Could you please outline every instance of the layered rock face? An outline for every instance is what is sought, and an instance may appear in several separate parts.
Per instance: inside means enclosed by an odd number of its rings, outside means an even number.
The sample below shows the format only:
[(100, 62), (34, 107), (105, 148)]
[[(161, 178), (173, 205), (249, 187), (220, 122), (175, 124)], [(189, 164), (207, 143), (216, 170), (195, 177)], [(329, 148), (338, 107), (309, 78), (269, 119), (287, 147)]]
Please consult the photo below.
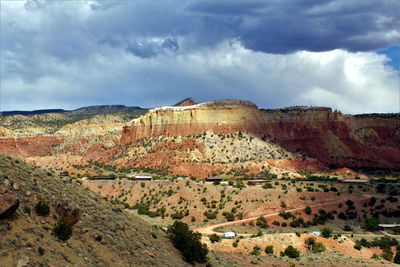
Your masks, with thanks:
[(303, 152), (306, 156), (316, 158), (327, 166), (344, 167), (391, 168), (400, 169), (400, 115), (374, 115), (358, 116), (344, 115), (329, 108), (310, 108), (300, 107), (272, 110), (260, 110), (251, 102), (235, 100), (219, 100), (196, 105), (181, 107), (165, 107), (153, 109), (147, 114), (131, 121), (131, 125), (124, 127), (120, 143), (126, 144), (143, 138), (197, 135), (209, 130), (217, 134), (227, 134), (239, 131), (245, 131), (256, 136), (276, 143), (288, 151), (297, 152)]

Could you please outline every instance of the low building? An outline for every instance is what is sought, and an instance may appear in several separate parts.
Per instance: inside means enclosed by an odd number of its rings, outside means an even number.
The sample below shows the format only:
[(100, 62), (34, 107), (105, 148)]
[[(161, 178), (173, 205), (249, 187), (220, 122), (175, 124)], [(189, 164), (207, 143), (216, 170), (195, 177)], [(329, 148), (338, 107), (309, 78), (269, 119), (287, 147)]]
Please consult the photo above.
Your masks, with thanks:
[(270, 182), (270, 180), (267, 180), (259, 179), (257, 180), (248, 180), (247, 183), (249, 186), (258, 185), (264, 184)]
[(236, 237), (236, 233), (234, 232), (224, 232), (224, 237), (227, 238), (232, 238)]
[(343, 179), (338, 181), (342, 182), (340, 183), (356, 184), (369, 184), (369, 180), (365, 179)]
[(400, 224), (379, 224), (379, 229), (382, 230), (397, 228), (399, 228), (400, 226)]
[(219, 181), (222, 181), (222, 178), (218, 177), (207, 177), (206, 180), (207, 181), (213, 182), (217, 181), (221, 182)]
[(132, 180), (141, 181), (150, 181), (152, 180), (152, 176), (145, 176), (135, 175), (132, 179)]

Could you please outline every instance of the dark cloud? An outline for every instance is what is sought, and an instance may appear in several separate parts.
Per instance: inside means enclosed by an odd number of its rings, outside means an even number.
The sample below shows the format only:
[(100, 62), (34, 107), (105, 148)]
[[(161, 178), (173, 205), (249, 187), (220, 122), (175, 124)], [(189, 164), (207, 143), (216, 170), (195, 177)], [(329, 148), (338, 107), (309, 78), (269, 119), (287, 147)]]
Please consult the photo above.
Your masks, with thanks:
[[(399, 18), (400, 2), (396, 0), (372, 1), (353, 0), (317, 1), (312, 0), (292, 1), (285, 0), (191, 1), (59, 1), (29, 0), (24, 5), (19, 1), (1, 1), (1, 47), (2, 103), (3, 109), (32, 108), (72, 108), (92, 104), (117, 104), (138, 105), (147, 107), (174, 103), (191, 95), (199, 101), (221, 98), (239, 98), (253, 101), (262, 107), (275, 107), (306, 104), (334, 106), (347, 112), (380, 111), (395, 110), (395, 104), (384, 99), (396, 99), (391, 95), (395, 90), (396, 75), (388, 58), (392, 58), (394, 52), (386, 48), (400, 43)], [(379, 49), (383, 55), (374, 53)], [(368, 64), (367, 70), (362, 64)]]

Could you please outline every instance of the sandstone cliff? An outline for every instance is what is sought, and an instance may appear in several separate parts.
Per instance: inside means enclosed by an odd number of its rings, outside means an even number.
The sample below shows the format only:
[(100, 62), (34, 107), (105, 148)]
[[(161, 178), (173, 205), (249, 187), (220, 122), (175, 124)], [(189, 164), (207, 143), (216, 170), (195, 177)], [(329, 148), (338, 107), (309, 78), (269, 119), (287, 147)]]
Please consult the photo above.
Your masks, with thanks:
[(309, 157), (317, 159), (327, 166), (336, 167), (387, 168), (400, 169), (400, 116), (379, 115), (361, 116), (344, 115), (329, 108), (319, 107), (315, 108), (299, 107), (271, 110), (260, 110), (251, 102), (235, 100), (221, 100), (183, 107), (164, 107), (153, 109), (147, 114), (131, 121), (130, 126), (124, 127), (121, 139), (121, 144), (134, 143), (141, 139), (161, 136), (165, 137), (197, 135), (209, 130), (217, 134), (227, 134), (239, 131), (245, 131), (265, 140), (269, 140), (292, 152), (302, 152)]

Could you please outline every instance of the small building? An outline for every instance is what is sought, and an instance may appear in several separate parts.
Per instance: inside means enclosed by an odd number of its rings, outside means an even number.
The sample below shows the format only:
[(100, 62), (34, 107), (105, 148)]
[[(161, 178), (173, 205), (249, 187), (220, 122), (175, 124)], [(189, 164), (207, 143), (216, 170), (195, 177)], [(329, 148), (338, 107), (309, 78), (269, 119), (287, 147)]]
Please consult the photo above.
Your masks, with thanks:
[(369, 184), (369, 180), (365, 179), (343, 179), (338, 181), (342, 182), (340, 183), (356, 184)]
[(222, 181), (222, 178), (218, 177), (207, 177), (206, 180), (207, 181), (213, 182), (220, 181), (218, 182)]
[(132, 179), (132, 180), (141, 181), (150, 181), (152, 180), (152, 176), (147, 176), (135, 175)]
[(234, 232), (224, 232), (224, 237), (227, 238), (232, 238), (236, 237), (236, 233)]
[(311, 233), (315, 235), (317, 236), (320, 236), (322, 234), (318, 231), (315, 231)]
[(259, 185), (264, 184), (270, 182), (270, 180), (256, 179), (258, 180), (248, 180), (247, 183), (249, 186)]
[(400, 226), (400, 224), (379, 224), (379, 229), (382, 230), (397, 228), (399, 228)]

